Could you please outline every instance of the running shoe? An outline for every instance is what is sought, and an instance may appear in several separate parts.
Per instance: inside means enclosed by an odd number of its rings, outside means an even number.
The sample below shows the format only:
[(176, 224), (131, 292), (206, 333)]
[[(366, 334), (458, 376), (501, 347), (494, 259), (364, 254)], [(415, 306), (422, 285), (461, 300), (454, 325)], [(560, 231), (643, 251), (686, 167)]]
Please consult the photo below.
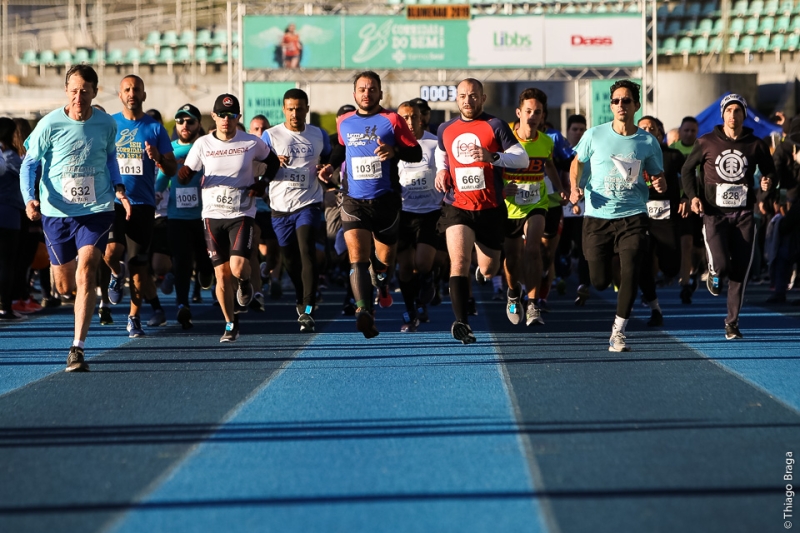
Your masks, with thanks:
[(248, 306), (253, 297), (253, 293), (254, 293), (252, 285), (249, 280), (241, 280), (241, 278), (238, 282), (238, 286), (236, 296), (237, 302), (243, 307)]
[(199, 283), (201, 288), (205, 290), (210, 289), (213, 284), (215, 277), (213, 270), (212, 272), (204, 274), (205, 273), (197, 273), (197, 280)]
[(49, 308), (58, 307), (62, 305), (61, 299), (56, 297), (47, 297), (42, 299), (40, 304), (45, 308)]
[(430, 319), (426, 305), (422, 305), (417, 308), (417, 317), (420, 323), (429, 323)]
[(651, 311), (651, 316), (647, 323), (647, 326), (654, 327), (660, 327), (664, 325), (663, 316), (662, 312), (656, 308)]
[(265, 312), (265, 301), (262, 293), (258, 292), (253, 297), (249, 305), (250, 309), (252, 309), (257, 312)]
[(150, 327), (156, 327), (166, 325), (167, 321), (165, 313), (163, 309), (155, 309), (152, 315), (146, 324)]
[(182, 329), (187, 330), (193, 327), (192, 319), (192, 315), (189, 307), (184, 305), (180, 305), (178, 309), (177, 316), (177, 322), (182, 325)]
[(161, 292), (166, 295), (171, 295), (174, 291), (175, 277), (172, 272), (168, 272), (164, 277), (161, 283)]
[(451, 327), (451, 333), (454, 339), (458, 340), (464, 344), (471, 344), (476, 342), (476, 339), (469, 325), (465, 323), (458, 321), (454, 321)]
[(709, 274), (706, 281), (709, 292), (714, 296), (719, 296), (721, 293), (721, 283), (719, 277), (715, 275), (713, 276)]
[(84, 372), (89, 371), (89, 366), (84, 359), (84, 350), (77, 346), (71, 346), (67, 360), (66, 372)]
[(575, 305), (580, 306), (584, 306), (586, 302), (590, 295), (590, 290), (588, 286), (581, 284), (577, 290), (577, 296), (575, 301)]
[(536, 324), (544, 325), (544, 321), (541, 315), (541, 310), (537, 307), (533, 301), (529, 300), (527, 304), (526, 315), (526, 325), (529, 326)]
[(608, 350), (612, 352), (627, 352), (631, 350), (626, 343), (626, 336), (620, 331), (612, 330), (612, 334), (609, 340), (609, 346)]
[(129, 316), (128, 319), (127, 330), (129, 333), (129, 338), (138, 338), (146, 336), (146, 335), (141, 325), (141, 321), (139, 316)]
[(381, 308), (387, 308), (393, 306), (393, 298), (389, 289), (388, 284), (382, 283), (378, 289), (378, 294), (377, 298), (378, 304)]
[(476, 301), (474, 298), (469, 298), (467, 304), (467, 311), (470, 316), (478, 316), (478, 313)]
[(400, 332), (407, 333), (417, 332), (420, 322), (419, 318), (416, 317), (412, 320), (407, 312), (403, 314), (403, 318), (404, 324), (400, 327)]
[(693, 290), (691, 286), (688, 284), (682, 286), (680, 293), (680, 297), (682, 304), (687, 304), (687, 305), (692, 303), (692, 298)]
[[(38, 311), (36, 309), (28, 305), (29, 300), (17, 300), (12, 302), (12, 311), (25, 315), (32, 314)], [(41, 305), (40, 307), (37, 302), (38, 310), (41, 310)]]
[(725, 336), (727, 340), (741, 339), (743, 336), (739, 330), (738, 325), (734, 324), (725, 324)]
[(120, 276), (118, 277), (111, 274), (108, 289), (108, 297), (111, 304), (115, 305), (119, 304), (122, 300), (124, 292), (125, 276), (125, 272), (124, 263), (120, 262)]
[(12, 311), (0, 311), (0, 321), (4, 322), (8, 322), (21, 321), (28, 319), (28, 317), (19, 313), (15, 311), (11, 310)]
[(379, 333), (375, 326), (375, 321), (370, 311), (365, 308), (358, 308), (356, 311), (356, 322), (357, 330), (361, 332), (368, 339), (375, 337), (380, 334)]
[(112, 314), (110, 308), (106, 307), (100, 307), (98, 313), (101, 325), (113, 325), (113, 320)]
[(480, 268), (476, 266), (475, 273), (475, 278), (479, 285), (485, 285), (488, 281), (480, 271)]
[(517, 292), (518, 296), (513, 298), (510, 295), (512, 290), (508, 289), (507, 294), (507, 305), (506, 310), (509, 321), (514, 325), (518, 325), (522, 323), (524, 314), (524, 307), (521, 300), (522, 296), (522, 289), (521, 284), (517, 281)]
[(29, 297), (28, 299), (23, 301), (23, 305), (24, 304), (29, 313), (34, 313), (39, 312), (44, 308), (40, 304), (33, 299), (34, 298)]
[(305, 333), (315, 333), (315, 322), (312, 316), (306, 313), (302, 313), (297, 320), (300, 325), (300, 332)]
[(237, 324), (233, 322), (227, 322), (226, 325), (225, 330), (223, 334), (220, 338), (220, 343), (228, 343), (235, 342), (239, 337), (239, 329)]

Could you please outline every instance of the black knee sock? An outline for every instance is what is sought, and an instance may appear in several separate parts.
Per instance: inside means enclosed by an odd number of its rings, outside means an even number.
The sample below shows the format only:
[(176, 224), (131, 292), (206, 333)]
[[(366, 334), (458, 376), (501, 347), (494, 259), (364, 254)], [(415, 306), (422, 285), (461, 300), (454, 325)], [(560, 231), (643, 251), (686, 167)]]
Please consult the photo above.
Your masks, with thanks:
[(368, 262), (351, 263), (350, 280), (357, 308), (361, 308), (372, 309), (372, 286)]
[(451, 303), (457, 321), (464, 323), (468, 323), (468, 315), (469, 285), (470, 281), (468, 277), (464, 276), (451, 276), (449, 280)]
[(400, 280), (400, 288), (409, 317), (413, 320), (417, 316), (416, 305), (416, 298), (419, 293), (419, 278), (415, 273), (410, 280), (406, 281)]

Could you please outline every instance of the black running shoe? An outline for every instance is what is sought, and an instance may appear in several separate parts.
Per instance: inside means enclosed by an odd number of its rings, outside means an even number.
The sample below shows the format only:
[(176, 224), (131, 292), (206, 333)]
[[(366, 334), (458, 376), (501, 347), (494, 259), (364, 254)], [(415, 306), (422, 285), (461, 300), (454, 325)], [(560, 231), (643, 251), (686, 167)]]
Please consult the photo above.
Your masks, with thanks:
[(454, 339), (458, 340), (464, 344), (471, 344), (476, 342), (476, 339), (469, 325), (459, 321), (455, 321), (451, 327), (451, 333)]
[(725, 336), (727, 340), (742, 339), (743, 337), (736, 324), (725, 324)]
[(692, 303), (692, 295), (694, 291), (691, 286), (687, 284), (682, 286), (680, 293), (680, 298), (682, 303), (687, 305)]
[(315, 323), (314, 319), (310, 315), (306, 313), (302, 313), (297, 320), (300, 325), (300, 332), (307, 333), (311, 333), (315, 332)]
[(420, 323), (430, 323), (430, 318), (428, 313), (427, 306), (423, 305), (417, 308), (417, 317)]
[(242, 280), (240, 279), (238, 283), (238, 287), (236, 295), (236, 299), (240, 306), (244, 307), (248, 306), (253, 297), (254, 291), (252, 285), (249, 280)]
[(70, 349), (67, 361), (66, 372), (84, 372), (89, 371), (89, 367), (84, 358), (84, 350), (81, 348), (73, 345)]
[(657, 309), (653, 309), (651, 313), (651, 317), (647, 323), (647, 326), (654, 327), (660, 327), (664, 324), (663, 320), (663, 316), (661, 312)]
[(722, 293), (721, 284), (721, 280), (717, 275), (713, 276), (709, 273), (707, 280), (707, 287), (710, 293), (714, 296), (718, 296)]
[(186, 305), (181, 305), (178, 310), (177, 316), (177, 320), (181, 325), (183, 330), (187, 330), (193, 327), (192, 319), (192, 315), (190, 309)]
[(479, 285), (485, 285), (488, 281), (480, 271), (480, 267), (476, 267), (475, 272), (475, 278)]
[(112, 314), (110, 308), (104, 307), (100, 307), (98, 313), (101, 325), (113, 325), (113, 319)]
[(365, 308), (358, 308), (356, 312), (356, 322), (357, 330), (361, 332), (368, 339), (378, 336), (379, 332), (376, 328), (374, 319), (370, 311)]
[(239, 337), (239, 329), (238, 325), (234, 322), (226, 323), (225, 331), (220, 339), (220, 343), (231, 342), (235, 342)]

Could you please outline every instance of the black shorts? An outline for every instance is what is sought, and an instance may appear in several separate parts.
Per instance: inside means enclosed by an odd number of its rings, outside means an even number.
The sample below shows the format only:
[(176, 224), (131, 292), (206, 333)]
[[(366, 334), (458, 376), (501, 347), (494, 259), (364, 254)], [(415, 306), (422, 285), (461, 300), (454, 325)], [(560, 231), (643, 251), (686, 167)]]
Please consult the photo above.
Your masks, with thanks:
[(146, 205), (132, 205), (130, 219), (126, 221), (126, 214), (122, 204), (115, 204), (115, 218), (109, 236), (108, 242), (122, 245), (126, 247), (128, 261), (133, 264), (147, 264), (149, 260), (149, 250), (152, 240), (155, 221), (155, 207)]
[(685, 218), (681, 217), (677, 218), (678, 222), (678, 231), (681, 237), (691, 235), (694, 247), (702, 248), (705, 247), (705, 242), (703, 236), (703, 221), (701, 217), (692, 212)]
[(233, 219), (204, 219), (204, 233), (209, 256), (215, 268), (229, 261), (231, 256), (250, 257), (253, 245), (254, 219), (249, 217), (240, 217)]
[(548, 208), (545, 220), (545, 226), (543, 234), (543, 238), (551, 239), (561, 234), (563, 215), (563, 211), (562, 206)]
[(157, 217), (154, 222), (152, 239), (150, 249), (150, 253), (157, 253), (172, 256), (169, 236), (168, 221), (167, 217)]
[(606, 260), (622, 250), (637, 250), (642, 252), (648, 249), (649, 241), (648, 229), (650, 221), (645, 213), (617, 219), (604, 219), (586, 216), (583, 225), (583, 249), (585, 258), (589, 261)]
[(442, 234), (446, 234), (447, 228), (459, 225), (465, 225), (474, 231), (477, 242), (493, 250), (502, 250), (505, 236), (505, 225), (507, 218), (507, 210), (504, 202), (500, 207), (477, 211), (471, 211), (460, 209), (448, 204), (444, 204), (437, 226), (438, 231)]
[(365, 229), (371, 232), (376, 240), (386, 245), (392, 245), (398, 242), (400, 212), (403, 203), (399, 194), (387, 193), (375, 199), (369, 200), (358, 200), (343, 194), (340, 214), (344, 231), (355, 229)]
[(527, 220), (533, 216), (540, 216), (546, 219), (547, 210), (543, 208), (537, 208), (529, 212), (525, 218), (515, 219), (507, 219), (505, 223), (505, 238), (514, 239), (524, 237), (525, 227)]
[(272, 219), (272, 213), (270, 212), (261, 211), (256, 213), (254, 221), (261, 231), (260, 238), (261, 242), (272, 240), (277, 240), (277, 236), (274, 230)]
[(400, 251), (415, 247), (416, 244), (426, 244), (440, 251), (446, 251), (446, 244), (444, 239), (441, 234), (437, 231), (437, 224), (441, 214), (441, 210), (436, 210), (426, 213), (416, 213), (401, 211), (400, 216), (399, 242), (398, 249)]

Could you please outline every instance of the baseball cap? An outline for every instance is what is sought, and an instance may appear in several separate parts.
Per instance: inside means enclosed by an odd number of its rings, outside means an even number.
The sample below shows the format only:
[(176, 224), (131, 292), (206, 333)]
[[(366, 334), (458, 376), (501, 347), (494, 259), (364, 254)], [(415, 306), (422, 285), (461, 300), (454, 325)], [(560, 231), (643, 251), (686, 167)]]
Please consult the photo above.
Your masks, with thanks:
[(337, 117), (344, 115), (344, 114), (356, 111), (356, 110), (355, 106), (348, 104), (346, 105), (341, 106), (337, 112)]
[(175, 114), (175, 119), (182, 115), (185, 115), (196, 120), (200, 121), (201, 117), (201, 113), (199, 111), (196, 107), (192, 105), (187, 103), (180, 107)]
[(214, 114), (225, 113), (241, 114), (239, 100), (235, 96), (226, 93), (218, 96), (214, 104), (213, 110)]
[(733, 104), (737, 104), (741, 106), (744, 112), (745, 118), (747, 115), (747, 103), (744, 97), (740, 95), (732, 93), (724, 97), (720, 103), (720, 112), (723, 116), (726, 107)]
[(430, 107), (427, 101), (421, 98), (415, 98), (410, 101), (410, 102), (418, 107), (419, 107), (421, 112), (425, 112), (430, 111)]

